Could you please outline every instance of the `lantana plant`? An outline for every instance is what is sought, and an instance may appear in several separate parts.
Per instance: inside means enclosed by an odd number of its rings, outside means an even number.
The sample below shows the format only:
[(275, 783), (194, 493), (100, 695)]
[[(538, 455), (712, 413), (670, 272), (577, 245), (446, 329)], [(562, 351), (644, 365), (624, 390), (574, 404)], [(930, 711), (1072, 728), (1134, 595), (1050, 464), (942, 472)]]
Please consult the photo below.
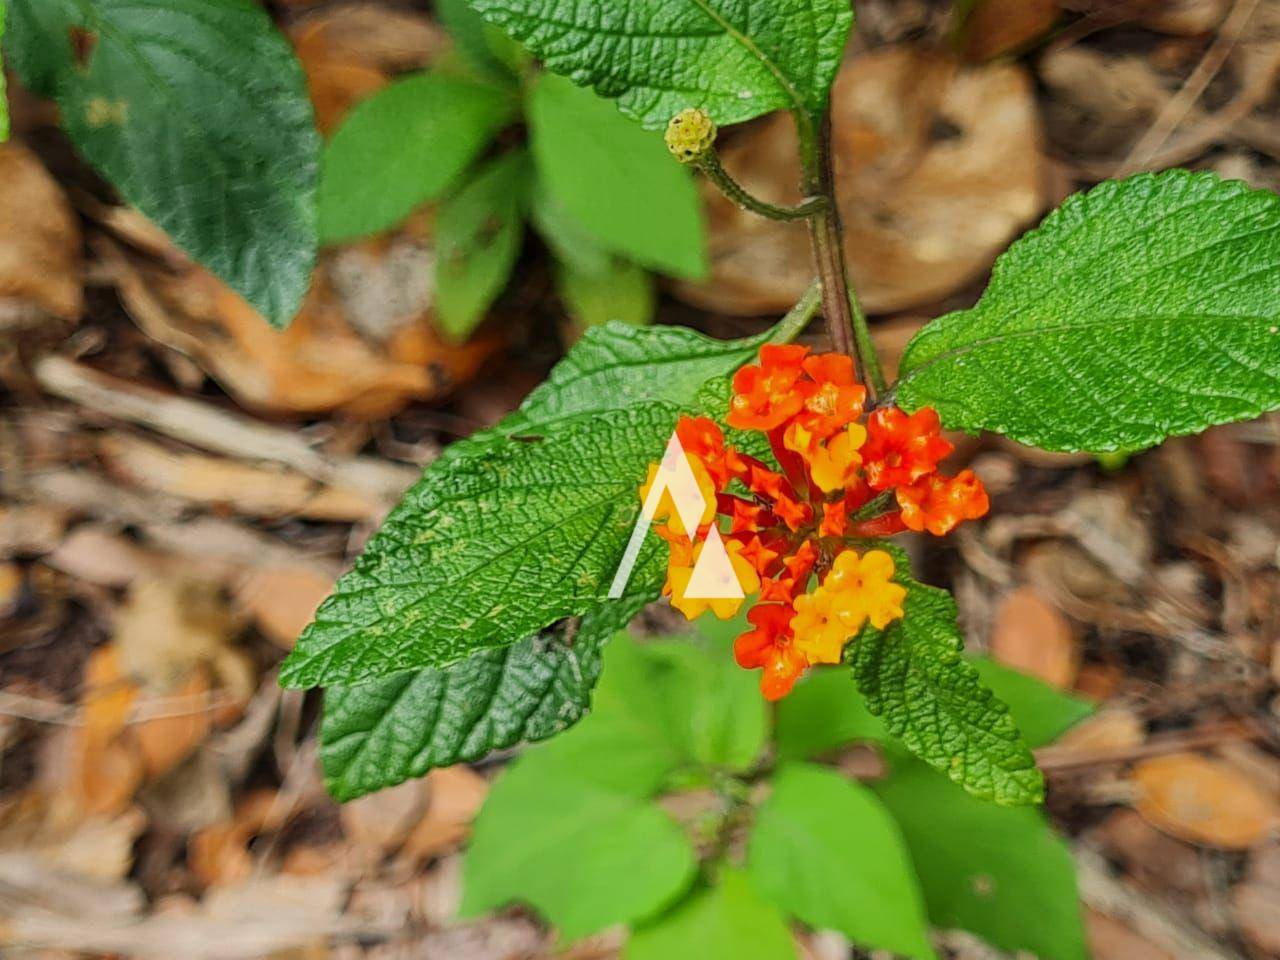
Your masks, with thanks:
[[(850, 698), (860, 698), (898, 743), (977, 797), (1013, 806), (1041, 801), (1044, 781), (1008, 710), (966, 658), (951, 595), (914, 579), (906, 552), (889, 538), (906, 530), (938, 537), (988, 512), (988, 498), (977, 476), (938, 470), (952, 447), (941, 431), (993, 432), (1054, 451), (1130, 451), (1280, 407), (1280, 197), (1205, 173), (1172, 171), (1105, 183), (1072, 198), (1002, 256), (979, 303), (930, 322), (906, 346), (895, 383), (887, 382), (846, 268), (829, 146), (829, 93), (854, 18), (848, 0), (632, 0), (611, 4), (565, 4), (547, 0), (471, 0), (475, 11), (520, 43), (544, 69), (591, 87), (656, 136), (665, 128), (671, 152), (756, 214), (806, 224), (812, 239), (816, 280), (788, 315), (759, 336), (723, 342), (680, 327), (607, 325), (590, 330), (514, 413), (497, 425), (451, 446), (401, 502), (320, 610), (279, 673), (286, 687), (326, 686), (322, 754), (329, 788), (341, 800), (565, 730), (588, 712), (606, 644), (641, 608), (665, 595), (683, 613), (727, 616), (749, 606), (733, 652), (741, 666), (759, 670), (765, 698), (782, 698), (815, 665), (843, 664)], [(785, 208), (753, 197), (722, 167), (716, 153), (717, 129), (781, 109), (790, 111), (798, 134), (804, 202)], [(698, 530), (686, 530), (669, 515), (646, 535), (624, 591), (609, 592), (642, 506), (639, 494), (674, 431), (694, 458), (707, 505)], [(724, 538), (744, 601), (699, 601), (686, 590), (703, 537), (713, 527)], [(794, 343), (819, 312), (831, 347), (827, 353)]]

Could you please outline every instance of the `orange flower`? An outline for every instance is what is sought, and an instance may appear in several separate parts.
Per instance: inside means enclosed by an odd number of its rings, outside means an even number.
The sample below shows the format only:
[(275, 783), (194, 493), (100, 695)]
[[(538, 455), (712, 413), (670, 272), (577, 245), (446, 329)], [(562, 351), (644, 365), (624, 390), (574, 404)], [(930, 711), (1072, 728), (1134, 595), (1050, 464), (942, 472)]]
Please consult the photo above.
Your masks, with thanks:
[(847, 510), (846, 503), (843, 499), (832, 503), (823, 503), (823, 517), (818, 531), (821, 536), (838, 538), (844, 536), (847, 526)]
[(924, 408), (909, 416), (895, 406), (874, 410), (868, 421), (868, 438), (861, 451), (866, 479), (871, 488), (878, 491), (909, 484), (934, 471), (939, 461), (952, 452), (952, 444), (940, 436), (939, 415), (931, 408)]
[(808, 347), (793, 345), (764, 345), (760, 352), (760, 365), (747, 365), (738, 370), (733, 379), (733, 394), (727, 419), (729, 425), (741, 429), (770, 430), (781, 425), (802, 409), (809, 384), (801, 382), (803, 360), (808, 353)]
[(901, 518), (906, 527), (917, 532), (926, 530), (940, 537), (948, 533), (963, 520), (980, 518), (989, 510), (989, 499), (980, 479), (970, 470), (965, 470), (953, 477), (931, 475), (910, 486), (897, 488), (896, 496), (901, 508)]
[(740, 475), (747, 468), (742, 459), (732, 448), (726, 448), (722, 431), (714, 421), (705, 417), (685, 417), (680, 418), (676, 426), (676, 434), (685, 452), (703, 463), (718, 488), (723, 488), (732, 476)]
[(806, 658), (794, 647), (789, 624), (795, 614), (790, 605), (759, 603), (746, 616), (755, 629), (744, 633), (735, 640), (734, 651), (736, 662), (745, 669), (762, 669), (761, 690), (766, 699), (774, 701), (786, 695), (807, 666)]
[(831, 436), (861, 416), (866, 396), (866, 388), (857, 382), (852, 358), (844, 354), (831, 353), (806, 357), (801, 366), (815, 383), (815, 387), (805, 401), (796, 423), (804, 423), (808, 430), (821, 439)]

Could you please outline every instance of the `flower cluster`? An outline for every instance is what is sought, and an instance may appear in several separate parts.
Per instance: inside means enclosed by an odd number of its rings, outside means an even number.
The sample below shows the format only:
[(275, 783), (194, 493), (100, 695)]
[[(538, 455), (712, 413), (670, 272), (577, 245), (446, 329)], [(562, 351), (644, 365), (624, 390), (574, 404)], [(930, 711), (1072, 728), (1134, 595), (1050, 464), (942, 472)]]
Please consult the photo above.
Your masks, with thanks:
[[(665, 595), (690, 620), (709, 610), (724, 620), (734, 616), (743, 600), (702, 600), (685, 595), (712, 524), (720, 532), (742, 594), (757, 597), (747, 617), (753, 628), (736, 639), (734, 656), (743, 668), (762, 669), (761, 690), (772, 701), (785, 695), (809, 665), (840, 662), (845, 643), (867, 623), (880, 629), (902, 616), (906, 589), (895, 581), (892, 556), (864, 542), (908, 530), (944, 535), (962, 521), (985, 515), (989, 502), (980, 480), (968, 469), (952, 477), (937, 474), (937, 466), (954, 448), (941, 434), (937, 413), (927, 408), (910, 415), (894, 407), (877, 408), (863, 421), (866, 390), (857, 380), (851, 358), (840, 354), (811, 354), (806, 346), (763, 346), (758, 363), (741, 368), (735, 376), (727, 423), (736, 429), (761, 431), (767, 436), (777, 468), (728, 445), (718, 424), (707, 418), (682, 418), (675, 429), (706, 505), (692, 536), (671, 503), (665, 501), (654, 518), (666, 521), (655, 529), (670, 545)], [(645, 497), (658, 469), (654, 466), (640, 496)]]

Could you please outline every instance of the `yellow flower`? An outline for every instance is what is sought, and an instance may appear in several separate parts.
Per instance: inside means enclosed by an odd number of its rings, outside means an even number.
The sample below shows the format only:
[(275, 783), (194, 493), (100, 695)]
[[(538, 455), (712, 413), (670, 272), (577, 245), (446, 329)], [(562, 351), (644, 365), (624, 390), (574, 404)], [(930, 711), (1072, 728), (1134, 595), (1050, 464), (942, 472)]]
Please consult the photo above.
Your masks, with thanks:
[[(700, 543), (693, 549), (691, 562), (684, 566), (685, 557), (680, 557), (673, 551), (669, 558), (669, 565), (664, 593), (670, 594), (672, 607), (679, 611), (689, 620), (693, 620), (709, 610), (719, 619), (727, 620), (735, 616), (745, 598), (728, 598), (708, 599), (687, 597), (686, 593), (696, 564), (705, 544)], [(749, 561), (741, 556), (742, 544), (736, 541), (728, 541), (725, 546), (733, 573), (745, 596), (754, 594), (760, 590), (759, 576)]]
[(858, 451), (867, 439), (867, 431), (861, 424), (851, 424), (846, 430), (837, 434), (823, 446), (814, 444), (808, 455), (812, 477), (816, 485), (825, 492), (844, 489), (862, 462)]
[(828, 663), (833, 664), (840, 662), (844, 646), (852, 631), (841, 621), (833, 604), (833, 595), (820, 587), (811, 593), (803, 594), (794, 600), (796, 615), (790, 622), (794, 637), (793, 646), (804, 655), (810, 664)]
[[(709, 522), (714, 518), (716, 511), (716, 489), (713, 479), (700, 459), (687, 453), (686, 458), (696, 482), (703, 501), (703, 509), (699, 522), (700, 526)], [(654, 522), (665, 520), (673, 533), (684, 536), (689, 536), (678, 511), (669, 485), (663, 492), (653, 518)], [(642, 505), (647, 499), (650, 491), (660, 469), (660, 464), (649, 464), (647, 479), (640, 489), (639, 493)]]
[(876, 629), (883, 629), (891, 622), (904, 616), (902, 604), (906, 596), (906, 589), (891, 580), (896, 568), (892, 557), (884, 551), (872, 550), (860, 557), (855, 550), (844, 550), (836, 557), (831, 570), (823, 582), (823, 587), (833, 595), (833, 605), (840, 620), (855, 633), (868, 620)]

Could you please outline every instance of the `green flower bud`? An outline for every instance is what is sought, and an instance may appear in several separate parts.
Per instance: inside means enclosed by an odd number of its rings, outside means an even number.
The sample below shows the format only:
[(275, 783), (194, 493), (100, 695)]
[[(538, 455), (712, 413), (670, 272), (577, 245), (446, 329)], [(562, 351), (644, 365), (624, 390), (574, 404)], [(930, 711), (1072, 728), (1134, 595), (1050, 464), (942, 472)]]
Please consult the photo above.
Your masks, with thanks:
[(683, 164), (695, 163), (712, 150), (717, 136), (717, 127), (708, 114), (701, 109), (687, 108), (671, 119), (665, 133), (665, 142), (671, 153)]

